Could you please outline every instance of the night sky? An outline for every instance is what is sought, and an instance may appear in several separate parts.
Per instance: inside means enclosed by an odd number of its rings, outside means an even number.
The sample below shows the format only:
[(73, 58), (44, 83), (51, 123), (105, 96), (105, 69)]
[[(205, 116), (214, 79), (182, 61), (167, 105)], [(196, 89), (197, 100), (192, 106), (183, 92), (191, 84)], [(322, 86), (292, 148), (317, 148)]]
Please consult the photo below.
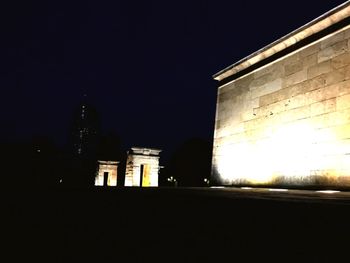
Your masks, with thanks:
[(84, 93), (88, 93), (88, 99), (99, 111), (103, 132), (116, 132), (127, 146), (159, 147), (167, 151), (172, 151), (185, 140), (192, 137), (213, 138), (217, 83), (212, 78), (213, 74), (308, 22), (345, 1), (342, 0), (246, 1), (237, 0), (225, 1), (220, 0), (156, 1), (84, 1), (31, 1), (15, 2), (1, 7), (0, 82), (1, 91), (0, 100), (1, 141), (27, 140), (36, 135), (49, 136), (60, 146), (66, 143), (73, 111), (79, 104)]

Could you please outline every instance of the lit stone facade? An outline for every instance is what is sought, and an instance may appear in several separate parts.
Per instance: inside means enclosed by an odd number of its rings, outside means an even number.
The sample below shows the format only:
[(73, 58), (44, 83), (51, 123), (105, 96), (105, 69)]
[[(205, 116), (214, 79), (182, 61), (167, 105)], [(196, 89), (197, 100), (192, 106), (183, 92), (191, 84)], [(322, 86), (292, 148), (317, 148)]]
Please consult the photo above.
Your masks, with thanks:
[(159, 162), (159, 153), (162, 151), (157, 149), (144, 148), (140, 148), (134, 147), (128, 153), (126, 167), (125, 186), (139, 186), (146, 187), (151, 186), (155, 187), (158, 186)]
[(98, 170), (96, 174), (95, 181), (95, 185), (98, 186), (116, 186), (117, 184), (117, 177), (118, 163), (120, 162), (114, 161), (100, 161), (99, 159), (98, 163), (99, 165)]
[(349, 20), (350, 12), (349, 1), (342, 5), (277, 41), (218, 73), (213, 78), (219, 81), (214, 139), (212, 177), (217, 184), (230, 185), (295, 185), (350, 186), (350, 31)]

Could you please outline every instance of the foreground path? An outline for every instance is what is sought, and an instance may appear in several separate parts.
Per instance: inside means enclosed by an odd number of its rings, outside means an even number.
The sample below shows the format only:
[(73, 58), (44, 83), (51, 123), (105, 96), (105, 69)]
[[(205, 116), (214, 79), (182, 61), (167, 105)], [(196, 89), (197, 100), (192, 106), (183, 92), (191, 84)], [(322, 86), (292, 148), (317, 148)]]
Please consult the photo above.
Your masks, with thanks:
[[(6, 208), (3, 212), (3, 218), (8, 219), (4, 224), (7, 234), (4, 238), (6, 247), (5, 251), (11, 251), (12, 261), (21, 262), (43, 261), (48, 262), (84, 262), (88, 261), (103, 262), (199, 262), (291, 262), (347, 262), (350, 236), (350, 210), (347, 192), (325, 193), (311, 191), (254, 189), (188, 188), (154, 188), (150, 189), (128, 188), (117, 188), (113, 189), (50, 189), (21, 192), (12, 191), (8, 193), (5, 200)], [(346, 261), (338, 261), (345, 256)]]

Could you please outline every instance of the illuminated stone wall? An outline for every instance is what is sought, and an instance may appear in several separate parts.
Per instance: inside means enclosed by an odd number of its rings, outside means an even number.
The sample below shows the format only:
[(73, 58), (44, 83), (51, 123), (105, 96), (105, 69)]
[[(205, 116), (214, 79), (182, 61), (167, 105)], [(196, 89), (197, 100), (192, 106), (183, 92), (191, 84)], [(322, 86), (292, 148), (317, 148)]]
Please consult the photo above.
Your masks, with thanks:
[[(107, 186), (116, 186), (117, 184), (117, 177), (118, 163), (120, 162), (112, 161), (98, 161), (99, 165), (98, 170), (96, 174), (95, 181), (95, 185), (98, 186), (103, 186), (105, 181), (106, 179), (107, 184)], [(107, 177), (105, 180), (105, 176), (107, 176)]]
[(335, 32), (315, 41), (247, 74), (219, 87), (218, 92), (213, 154), (213, 179), (220, 184), (317, 185), (350, 186), (350, 31), (349, 26), (339, 29)]
[[(162, 151), (157, 149), (144, 148), (140, 148), (134, 147), (128, 152), (126, 168), (125, 182), (125, 186), (140, 186), (144, 187), (153, 186), (153, 187), (158, 186), (159, 159), (159, 153)], [(142, 180), (140, 179), (142, 175)], [(139, 184), (142, 182), (142, 185)]]

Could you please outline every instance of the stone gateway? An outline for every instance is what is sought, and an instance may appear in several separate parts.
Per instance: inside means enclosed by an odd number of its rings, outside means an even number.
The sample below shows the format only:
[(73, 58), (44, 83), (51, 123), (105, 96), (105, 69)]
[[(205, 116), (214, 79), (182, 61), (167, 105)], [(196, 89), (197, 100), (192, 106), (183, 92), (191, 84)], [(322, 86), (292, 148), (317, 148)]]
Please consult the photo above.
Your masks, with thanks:
[(120, 162), (114, 161), (105, 161), (99, 160), (98, 163), (98, 169), (95, 178), (95, 186), (117, 186), (117, 179), (118, 163)]
[(155, 187), (159, 186), (158, 185), (159, 163), (159, 153), (162, 151), (158, 149), (145, 148), (133, 147), (128, 153), (126, 167), (125, 182), (125, 186)]

